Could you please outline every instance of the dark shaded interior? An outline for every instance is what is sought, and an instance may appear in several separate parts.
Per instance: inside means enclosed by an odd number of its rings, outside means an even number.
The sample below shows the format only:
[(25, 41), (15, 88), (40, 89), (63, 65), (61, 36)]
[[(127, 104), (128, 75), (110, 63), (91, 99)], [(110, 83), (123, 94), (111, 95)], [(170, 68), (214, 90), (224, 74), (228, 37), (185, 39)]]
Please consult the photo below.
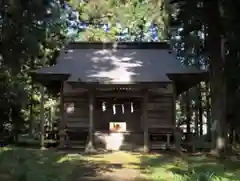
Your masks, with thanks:
[(110, 122), (119, 123), (126, 123), (126, 130), (117, 130), (116, 132), (120, 132), (124, 139), (120, 149), (130, 149), (132, 150), (143, 145), (143, 130), (141, 118), (142, 110), (142, 98), (126, 98), (100, 97), (96, 99), (95, 108), (95, 118), (94, 127), (96, 134), (95, 133), (96, 146), (105, 148), (105, 143), (103, 138), (110, 135), (115, 133), (115, 131), (110, 130)]
[(138, 132), (142, 131), (141, 122), (141, 99), (139, 98), (115, 98), (109, 97), (111, 98), (97, 98), (96, 101), (95, 118), (94, 127), (96, 131), (102, 131), (104, 132), (109, 131), (109, 123), (112, 122), (126, 122), (126, 132)]

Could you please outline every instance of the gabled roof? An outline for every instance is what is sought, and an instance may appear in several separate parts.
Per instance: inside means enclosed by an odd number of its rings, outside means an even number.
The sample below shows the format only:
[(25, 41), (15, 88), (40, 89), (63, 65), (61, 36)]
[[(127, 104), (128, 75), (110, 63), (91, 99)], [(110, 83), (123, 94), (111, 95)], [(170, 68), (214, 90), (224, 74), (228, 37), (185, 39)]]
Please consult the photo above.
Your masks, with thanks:
[(126, 84), (139, 83), (162, 82), (170, 82), (174, 79), (174, 75), (180, 76), (183, 75), (200, 75), (202, 72), (192, 67), (185, 67), (177, 60), (175, 55), (171, 51), (168, 44), (165, 42), (158, 43), (154, 42), (143, 42), (139, 43), (133, 42), (108, 43), (94, 42), (76, 42), (74, 43), (70, 43), (66, 48), (62, 50), (55, 66), (43, 68), (36, 71), (35, 73), (41, 75), (63, 75), (68, 76), (67, 81), (72, 82), (97, 83), (108, 84)]
[(73, 42), (75, 43), (70, 43), (63, 49), (61, 51), (57, 61), (56, 65), (49, 67), (42, 68), (33, 72), (32, 75), (45, 85), (51, 85), (51, 81), (57, 82), (55, 81), (65, 80), (71, 83), (85, 83), (92, 84), (90, 83), (107, 84), (119, 84), (124, 85), (128, 84), (151, 83), (158, 83), (162, 82), (167, 83), (175, 81), (177, 92), (180, 93), (187, 90), (206, 78), (207, 73), (199, 70), (193, 67), (189, 67), (183, 66), (170, 49), (169, 44), (165, 42), (121, 42), (113, 43), (91, 42)]

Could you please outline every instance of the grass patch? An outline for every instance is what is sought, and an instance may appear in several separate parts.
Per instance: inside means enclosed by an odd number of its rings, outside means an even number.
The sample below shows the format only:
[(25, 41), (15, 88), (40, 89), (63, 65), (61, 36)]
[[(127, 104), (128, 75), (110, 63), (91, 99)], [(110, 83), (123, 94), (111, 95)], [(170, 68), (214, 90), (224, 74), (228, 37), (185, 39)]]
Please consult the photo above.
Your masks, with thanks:
[(48, 150), (43, 151), (36, 149), (31, 149), (11, 147), (0, 148), (0, 181), (67, 181), (88, 180), (85, 178), (95, 178), (99, 172), (113, 172), (113, 170), (117, 170), (121, 171), (125, 169), (129, 171), (134, 170), (139, 171), (139, 178), (149, 181), (229, 181), (240, 181), (240, 164), (235, 162), (230, 162), (229, 160), (221, 161), (202, 155), (198, 156), (188, 156), (185, 160), (173, 154), (145, 154), (125, 152), (118, 152), (90, 155), (76, 153), (52, 151)]
[(139, 153), (133, 153), (125, 152), (119, 151), (121, 152), (112, 152), (101, 154), (94, 155), (88, 156), (87, 155), (84, 159), (88, 161), (103, 163), (103, 162), (106, 164), (117, 164), (121, 165), (122, 168), (131, 168), (140, 169), (140, 165), (141, 159), (140, 160), (141, 154)]
[(214, 158), (210, 158), (204, 155), (200, 156), (187, 156), (185, 160), (175, 156), (168, 155), (162, 156), (164, 155), (157, 155), (154, 157), (148, 157), (146, 156), (142, 158), (142, 164), (149, 167), (147, 175), (148, 180), (159, 181), (169, 180), (178, 181), (240, 181), (240, 163), (232, 162), (228, 160), (222, 161), (222, 162)]
[(14, 148), (0, 148), (0, 180), (3, 181), (33, 181), (31, 180), (38, 181), (65, 181), (69, 180), (72, 173), (76, 167), (82, 160), (80, 156), (75, 158), (59, 152), (35, 150), (34, 149)]

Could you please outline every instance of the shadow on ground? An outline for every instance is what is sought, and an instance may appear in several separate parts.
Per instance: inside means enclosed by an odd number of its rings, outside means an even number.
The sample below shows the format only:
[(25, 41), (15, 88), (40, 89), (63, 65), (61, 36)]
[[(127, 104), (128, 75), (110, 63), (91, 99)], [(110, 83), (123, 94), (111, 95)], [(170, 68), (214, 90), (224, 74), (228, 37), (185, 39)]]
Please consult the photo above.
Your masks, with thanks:
[(121, 164), (112, 164), (101, 161), (89, 161), (83, 158), (87, 155), (82, 155), (79, 153), (69, 153), (57, 151), (51, 151), (47, 150), (43, 151), (35, 149), (11, 148), (6, 148), (4, 149), (0, 148), (0, 180), (3, 181), (33, 181), (80, 181), (112, 181), (111, 177), (102, 177), (101, 174), (103, 172), (110, 172), (114, 169), (119, 169), (122, 167)]
[(187, 161), (189, 165), (188, 170), (185, 170), (180, 167), (174, 167), (170, 169), (169, 170), (174, 173), (182, 176), (187, 175), (194, 177), (199, 176), (199, 178), (208, 175), (213, 175), (213, 177), (222, 180), (236, 181), (240, 180), (240, 162), (238, 161), (231, 161), (228, 159), (224, 160), (220, 160), (216, 158), (212, 158), (205, 155), (201, 155), (203, 156), (189, 156)]
[(145, 154), (125, 152), (104, 153), (100, 153), (93, 155), (86, 154), (76, 151), (61, 151), (47, 150), (43, 151), (36, 149), (16, 148), (7, 148), (0, 148), (0, 180), (3, 181), (83, 181), (141, 181), (159, 181), (174, 180), (175, 176), (179, 176), (179, 178), (185, 178), (186, 174), (189, 178), (184, 181), (197, 180), (200, 174), (213, 173), (220, 178), (227, 181), (240, 180), (240, 167), (239, 163), (231, 162), (227, 160), (221, 162), (213, 158), (209, 158), (203, 155), (193, 156), (188, 155), (187, 160), (183, 161), (179, 156), (171, 152), (158, 154)]
[(130, 163), (130, 164), (135, 166), (139, 168), (140, 169), (142, 173), (147, 173), (151, 172), (146, 168), (152, 168), (161, 166), (166, 164), (171, 163), (176, 159), (176, 154), (175, 154), (171, 152), (161, 152), (161, 153), (143, 154), (138, 154), (137, 157), (139, 158), (139, 162), (137, 163)]
[(186, 154), (186, 159), (184, 160), (178, 156), (173, 154), (168, 154), (164, 155), (160, 154), (155, 156), (142, 156), (141, 161), (142, 167), (150, 165), (151, 167), (146, 174), (151, 175), (155, 175), (152, 180), (159, 180), (161, 176), (163, 168), (165, 168), (164, 171), (171, 173), (172, 177), (170, 178), (179, 178), (179, 180), (183, 180), (187, 181), (194, 180), (207, 180), (211, 181), (211, 179), (217, 178), (221, 180), (228, 181), (240, 181), (240, 162), (235, 161), (225, 160), (221, 161), (215, 158), (212, 158), (205, 155), (197, 155), (195, 156)]

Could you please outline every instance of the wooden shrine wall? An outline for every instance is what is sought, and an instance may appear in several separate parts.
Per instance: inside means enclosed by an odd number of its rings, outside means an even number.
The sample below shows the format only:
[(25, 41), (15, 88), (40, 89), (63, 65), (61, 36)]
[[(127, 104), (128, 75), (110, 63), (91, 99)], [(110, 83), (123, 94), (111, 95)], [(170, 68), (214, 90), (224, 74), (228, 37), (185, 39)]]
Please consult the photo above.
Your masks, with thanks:
[(66, 125), (69, 128), (74, 128), (83, 127), (88, 128), (89, 124), (89, 119), (88, 98), (86, 97), (75, 96), (71, 96), (67, 95), (69, 96), (64, 96), (64, 106), (65, 112), (64, 117)]
[(73, 89), (69, 84), (65, 83), (64, 84), (63, 92), (64, 96), (63, 98), (64, 104), (64, 120), (66, 124), (66, 127), (70, 128), (88, 128), (89, 126), (89, 107), (88, 96), (87, 96), (83, 94), (86, 90), (84, 89)]
[(174, 114), (173, 109), (173, 96), (169, 95), (155, 95), (153, 96), (149, 95), (147, 109), (148, 109), (147, 113), (148, 117), (148, 127), (151, 128), (165, 128), (174, 126), (173, 119)]
[[(173, 120), (174, 114), (173, 94), (173, 90), (171, 85), (167, 86), (169, 87), (150, 90), (148, 96), (148, 103), (147, 107), (148, 123), (149, 128), (160, 128), (173, 127), (175, 124)], [(64, 86), (64, 102), (65, 114), (64, 116), (66, 125), (69, 127), (83, 127), (87, 128), (89, 125), (89, 111), (88, 94), (82, 94), (87, 91), (84, 89), (72, 89), (71, 86), (65, 83)], [(108, 122), (116, 120), (118, 121), (122, 121), (126, 120), (130, 121), (132, 120), (133, 125), (129, 124), (130, 127), (135, 128), (135, 131), (141, 131), (143, 126), (142, 117), (141, 118), (142, 113), (141, 106), (137, 106), (140, 108), (133, 113), (128, 112), (130, 109), (126, 107), (126, 111), (125, 115), (119, 114), (118, 116), (119, 110), (116, 115), (112, 115), (112, 110), (107, 108), (106, 112), (102, 113), (96, 106), (94, 118), (95, 126), (101, 129), (106, 129), (108, 126)], [(134, 132), (134, 130), (129, 129)]]
[(147, 107), (148, 111), (147, 110), (148, 120), (148, 126), (150, 130), (148, 131), (151, 131), (154, 127), (154, 129), (163, 128), (170, 128), (174, 126), (175, 126), (174, 119), (173, 119), (175, 114), (174, 111), (174, 103), (173, 105), (174, 99), (174, 92), (172, 84), (168, 84), (166, 87), (162, 88), (155, 89), (149, 90), (148, 97), (148, 103)]

